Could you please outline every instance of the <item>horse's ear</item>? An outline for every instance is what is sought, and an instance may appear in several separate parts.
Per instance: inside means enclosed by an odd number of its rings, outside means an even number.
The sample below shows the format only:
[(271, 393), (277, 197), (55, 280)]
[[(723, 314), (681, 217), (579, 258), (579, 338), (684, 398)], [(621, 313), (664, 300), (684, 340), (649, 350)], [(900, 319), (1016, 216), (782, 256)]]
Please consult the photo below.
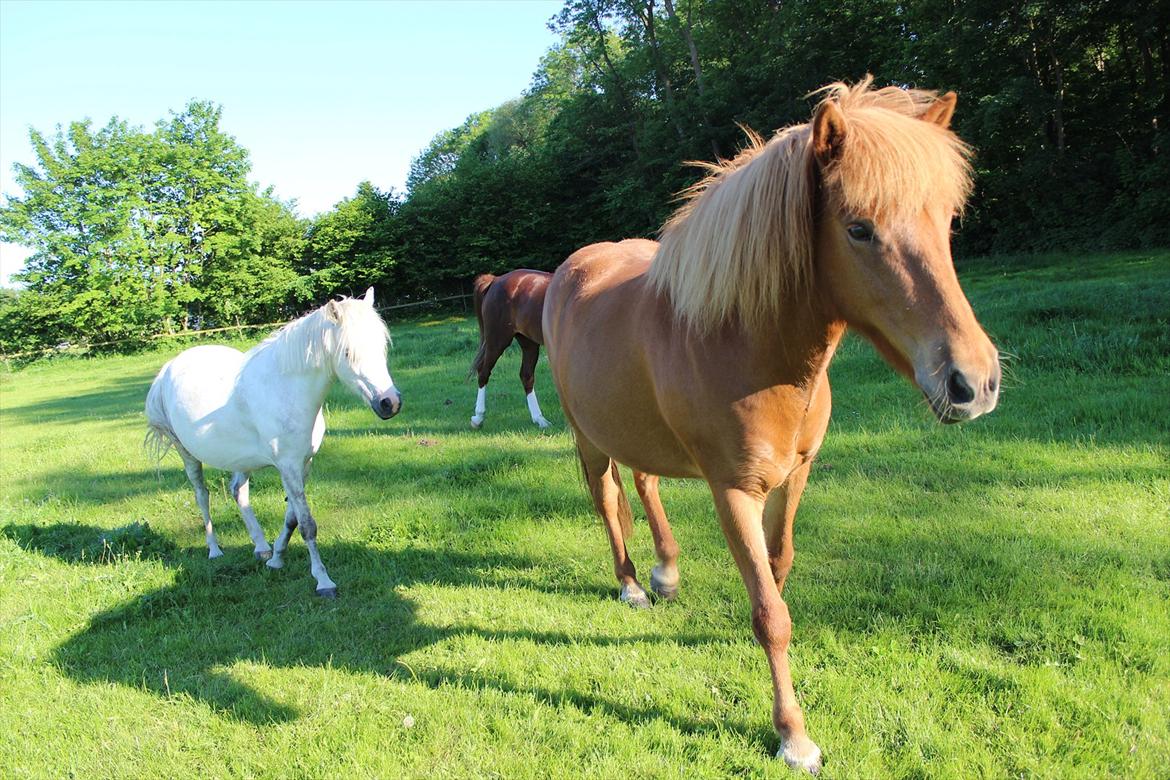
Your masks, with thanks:
[(928, 106), (921, 116), (923, 120), (937, 125), (945, 129), (949, 127), (952, 118), (954, 114), (957, 102), (957, 96), (955, 92), (951, 91), (939, 97)]
[(812, 120), (812, 150), (821, 166), (826, 166), (841, 156), (846, 133), (846, 124), (844, 115), (835, 101), (827, 100), (819, 105)]
[(337, 301), (331, 300), (325, 305), (324, 310), (325, 316), (330, 322), (339, 323), (341, 318), (341, 312), (339, 307)]
[(371, 285), (366, 291), (363, 297), (363, 299), (369, 306), (373, 307), (374, 303), (374, 289)]

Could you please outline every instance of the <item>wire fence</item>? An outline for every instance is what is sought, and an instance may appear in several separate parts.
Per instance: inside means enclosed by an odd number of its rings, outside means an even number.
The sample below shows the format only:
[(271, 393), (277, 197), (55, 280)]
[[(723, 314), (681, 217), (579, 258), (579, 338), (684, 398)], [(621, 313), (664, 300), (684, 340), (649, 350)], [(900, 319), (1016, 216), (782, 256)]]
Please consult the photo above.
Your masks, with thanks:
[[(261, 329), (276, 329), (298, 318), (292, 319), (269, 323), (238, 325), (155, 334), (143, 337), (116, 339), (107, 341), (78, 344), (71, 344), (13, 353), (0, 353), (0, 361), (5, 361), (57, 353), (83, 353), (97, 348), (122, 344), (141, 343), (172, 339), (197, 338), (211, 334)], [(464, 293), (455, 295), (413, 302), (375, 307), (380, 312), (433, 305), (456, 300), (466, 300), (472, 298), (472, 294)]]

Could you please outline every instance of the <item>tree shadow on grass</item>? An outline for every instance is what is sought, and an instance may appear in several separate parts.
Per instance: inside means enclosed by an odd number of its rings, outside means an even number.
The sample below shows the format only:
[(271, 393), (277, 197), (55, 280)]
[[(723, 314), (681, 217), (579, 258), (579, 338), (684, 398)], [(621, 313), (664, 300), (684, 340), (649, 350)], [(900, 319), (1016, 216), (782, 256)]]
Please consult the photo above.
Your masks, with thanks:
[[(176, 573), (174, 583), (97, 614), (86, 628), (55, 649), (53, 659), (66, 674), (82, 682), (114, 682), (167, 697), (180, 693), (205, 702), (227, 716), (258, 725), (296, 720), (299, 710), (271, 698), (223, 668), (243, 661), (283, 668), (308, 667), (335, 668), (415, 680), (437, 688), (453, 682), (468, 682), (598, 710), (631, 722), (662, 718), (685, 733), (726, 729), (728, 724), (706, 723), (650, 708), (631, 708), (580, 692), (516, 687), (486, 675), (425, 671), (417, 676), (399, 657), (458, 636), (475, 636), (498, 642), (528, 642), (551, 646), (610, 645), (645, 642), (692, 646), (729, 641), (729, 636), (707, 633), (603, 635), (594, 631), (510, 629), (461, 624), (431, 625), (419, 616), (416, 603), (399, 592), (413, 585), (486, 588), (559, 597), (601, 599), (597, 589), (547, 581), (546, 568), (529, 558), (496, 551), (473, 552), (417, 547), (391, 552), (353, 544), (323, 545), (322, 556), (338, 571), (345, 571), (340, 599), (332, 601), (313, 598), (303, 546), (291, 546), (285, 571), (271, 572), (244, 550), (230, 550), (224, 558), (208, 562), (199, 550), (181, 548), (143, 523), (112, 530), (73, 524), (4, 526), (0, 534), (26, 549), (77, 566), (112, 566), (128, 559), (154, 559)], [(769, 732), (762, 721), (757, 729), (739, 724), (742, 733), (762, 740)]]

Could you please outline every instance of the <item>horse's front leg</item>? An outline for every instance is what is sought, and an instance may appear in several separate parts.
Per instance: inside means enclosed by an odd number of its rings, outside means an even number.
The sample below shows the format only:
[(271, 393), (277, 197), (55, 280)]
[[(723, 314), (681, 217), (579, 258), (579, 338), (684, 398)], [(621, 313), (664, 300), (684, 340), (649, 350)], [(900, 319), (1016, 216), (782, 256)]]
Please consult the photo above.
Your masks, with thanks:
[(771, 671), (774, 690), (773, 722), (781, 741), (779, 754), (789, 766), (800, 768), (815, 774), (821, 767), (820, 749), (806, 736), (803, 714), (796, 700), (789, 667), (787, 651), (791, 634), (791, 621), (788, 609), (776, 586), (762, 524), (764, 497), (753, 492), (713, 487), (714, 498), (725, 536), (748, 592), (752, 607), (752, 622), (755, 635), (767, 656)]
[(633, 476), (637, 491), (643, 505), (653, 538), (658, 564), (652, 569), (650, 580), (651, 588), (660, 598), (669, 600), (677, 596), (680, 578), (678, 568), (679, 547), (673, 536), (667, 517), (659, 496), (659, 477), (635, 471)]
[[(306, 463), (292, 466), (280, 466), (279, 470), (289, 504), (289, 510), (295, 515), (295, 523), (299, 526), (309, 551), (311, 572), (317, 582), (316, 595), (334, 599), (337, 595), (337, 586), (330, 578), (321, 560), (316, 541), (317, 527), (308, 506), (304, 488)], [(277, 541), (277, 549), (282, 555), (287, 544), (287, 536), (292, 530), (286, 520), (286, 530)], [(274, 551), (273, 560), (279, 555)]]

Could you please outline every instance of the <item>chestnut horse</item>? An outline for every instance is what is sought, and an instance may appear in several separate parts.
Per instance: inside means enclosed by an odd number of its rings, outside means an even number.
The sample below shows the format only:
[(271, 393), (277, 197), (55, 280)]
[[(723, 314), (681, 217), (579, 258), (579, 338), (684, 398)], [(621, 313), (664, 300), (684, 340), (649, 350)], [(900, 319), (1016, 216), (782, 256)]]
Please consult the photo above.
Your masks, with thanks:
[(480, 344), (470, 370), (478, 379), (478, 393), (470, 427), (477, 429), (482, 426), (486, 412), (486, 387), (495, 364), (514, 339), (520, 345), (522, 352), (520, 375), (532, 421), (542, 429), (550, 426), (541, 411), (534, 388), (535, 370), (543, 340), (541, 318), (546, 291), (552, 275), (542, 271), (518, 269), (497, 277), (490, 274), (482, 274), (474, 279), (474, 307), (480, 330)]
[[(596, 509), (607, 527), (623, 601), (646, 603), (625, 545), (631, 518), (616, 463), (661, 476), (702, 478), (708, 482), (725, 537), (750, 597), (754, 633), (770, 661), (774, 693), (773, 721), (780, 738), (780, 755), (789, 765), (817, 773), (821, 751), (807, 735), (786, 658), (792, 624), (782, 591), (793, 560), (793, 521), (799, 499), (831, 416), (827, 367), (847, 324), (865, 335), (895, 369), (915, 382), (942, 423), (973, 419), (996, 407), (1000, 372), (997, 351), (979, 325), (957, 281), (949, 246), (951, 224), (970, 192), (969, 148), (949, 130), (956, 95), (894, 88), (871, 89), (869, 78), (857, 85), (828, 85), (810, 123), (782, 129), (767, 143), (752, 134), (749, 148), (713, 169), (662, 230), (661, 241), (635, 240), (590, 245), (574, 253), (556, 271), (547, 293), (543, 322), (551, 369)], [(659, 578), (677, 584), (677, 549), (656, 544)], [(649, 520), (657, 541), (667, 521), (660, 511)]]

